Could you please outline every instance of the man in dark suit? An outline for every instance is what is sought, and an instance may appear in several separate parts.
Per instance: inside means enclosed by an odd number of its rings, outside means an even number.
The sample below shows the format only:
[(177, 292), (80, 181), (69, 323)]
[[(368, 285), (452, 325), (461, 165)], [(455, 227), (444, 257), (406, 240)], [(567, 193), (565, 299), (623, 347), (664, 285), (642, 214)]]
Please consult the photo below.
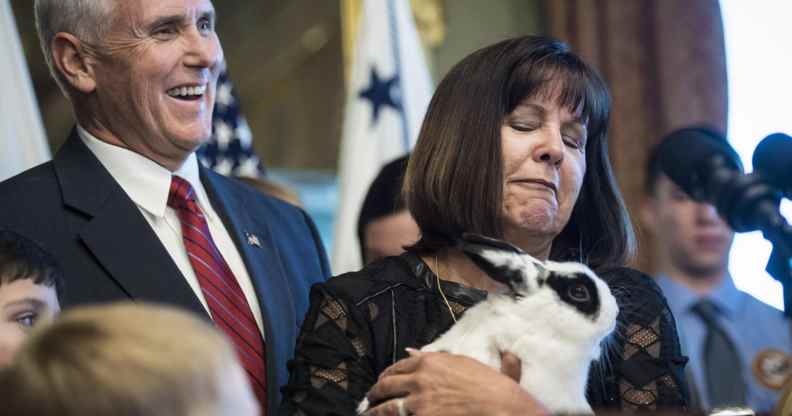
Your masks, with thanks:
[(326, 257), (314, 224), (303, 211), (200, 167), (193, 151), (210, 136), (216, 82), (223, 53), (214, 29), (215, 15), (211, 0), (36, 0), (36, 11), (39, 35), (50, 69), (72, 104), (78, 124), (53, 160), (0, 184), (0, 228), (6, 227), (39, 241), (58, 258), (66, 274), (65, 306), (128, 299), (176, 304), (212, 319), (233, 340), (261, 403), (271, 415), (279, 399), (277, 388), (287, 380), (286, 360), (291, 357), (298, 330), (307, 308), (309, 286), (329, 276)]

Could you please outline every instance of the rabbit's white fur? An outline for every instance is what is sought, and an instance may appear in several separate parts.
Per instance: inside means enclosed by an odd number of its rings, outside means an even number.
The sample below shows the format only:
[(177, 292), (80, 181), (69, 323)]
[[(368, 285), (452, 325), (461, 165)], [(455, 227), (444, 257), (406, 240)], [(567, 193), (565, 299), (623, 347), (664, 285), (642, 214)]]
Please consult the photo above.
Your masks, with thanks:
[[(525, 280), (513, 288), (521, 297), (494, 294), (466, 311), (464, 317), (434, 342), (423, 347), (421, 351), (441, 351), (468, 356), (500, 370), (500, 351), (508, 351), (518, 356), (522, 364), (521, 386), (535, 397), (553, 413), (593, 413), (585, 395), (588, 372), (591, 361), (599, 357), (601, 341), (614, 329), (618, 306), (607, 285), (586, 266), (578, 263), (541, 262), (528, 255), (496, 250), (484, 250), (479, 254), (490, 263), (513, 270), (518, 269)], [(541, 279), (548, 273), (571, 278), (582, 273), (593, 280), (600, 299), (598, 311), (588, 316), (562, 300), (556, 290)], [(358, 409), (362, 412), (368, 408), (368, 401), (364, 399)]]

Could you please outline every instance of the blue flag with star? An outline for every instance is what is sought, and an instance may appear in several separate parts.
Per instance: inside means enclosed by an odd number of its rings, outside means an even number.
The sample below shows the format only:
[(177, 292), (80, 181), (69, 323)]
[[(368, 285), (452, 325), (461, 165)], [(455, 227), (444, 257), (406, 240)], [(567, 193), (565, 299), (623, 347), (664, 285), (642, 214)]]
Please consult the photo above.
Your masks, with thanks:
[(369, 101), (372, 107), (372, 125), (377, 124), (380, 108), (384, 106), (389, 107), (396, 111), (401, 111), (401, 105), (398, 96), (398, 73), (388, 79), (380, 79), (375, 66), (372, 66), (369, 84), (359, 93), (359, 97)]
[(339, 187), (340, 195), (332, 255), (333, 270), (335, 274), (358, 269), (362, 266), (356, 229), (359, 210), (370, 183), (384, 164), (409, 152), (415, 143), (422, 120), (433, 90), (428, 68), (410, 9), (409, 0), (363, 0), (359, 27), (348, 86), (339, 165)]

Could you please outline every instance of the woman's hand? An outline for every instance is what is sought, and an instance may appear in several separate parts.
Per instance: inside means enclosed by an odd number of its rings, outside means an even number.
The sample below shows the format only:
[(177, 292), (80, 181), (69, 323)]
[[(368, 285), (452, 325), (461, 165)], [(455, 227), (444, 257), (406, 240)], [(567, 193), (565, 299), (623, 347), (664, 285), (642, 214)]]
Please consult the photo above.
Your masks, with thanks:
[(465, 356), (435, 352), (429, 353), (410, 350), (410, 357), (400, 361), (385, 370), (368, 394), (369, 402), (380, 404), (366, 412), (366, 416), (443, 415), (518, 415), (525, 416), (550, 414), (543, 406), (519, 386), (521, 362), (512, 354), (503, 354), (501, 372)]

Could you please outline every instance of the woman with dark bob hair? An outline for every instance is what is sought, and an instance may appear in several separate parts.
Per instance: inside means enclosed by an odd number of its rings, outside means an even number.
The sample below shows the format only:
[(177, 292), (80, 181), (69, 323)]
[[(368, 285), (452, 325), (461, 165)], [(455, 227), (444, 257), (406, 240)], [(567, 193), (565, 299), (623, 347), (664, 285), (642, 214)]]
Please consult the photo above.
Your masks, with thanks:
[(587, 396), (594, 409), (639, 410), (685, 407), (684, 359), (680, 353), (674, 320), (659, 289), (648, 276), (623, 267), (634, 248), (632, 230), (609, 164), (606, 135), (611, 100), (603, 80), (563, 43), (549, 38), (528, 36), (504, 41), (472, 53), (455, 66), (441, 82), (433, 97), (408, 166), (404, 187), (405, 200), (421, 231), (421, 239), (403, 255), (382, 259), (357, 272), (344, 274), (312, 288), (310, 308), (299, 337), (289, 383), (284, 388), (283, 413), (303, 415), (351, 415), (366, 393), (375, 405), (368, 414), (385, 415), (445, 415), (546, 414), (541, 403), (519, 388), (519, 362), (505, 350), (501, 372), (465, 357), (444, 353), (408, 353), (405, 348), (421, 348), (446, 331), (466, 309), (503, 287), (458, 250), (455, 243), (465, 231), (506, 240), (539, 259), (585, 262), (608, 283), (620, 307), (616, 330), (601, 358), (593, 363), (589, 376)]

